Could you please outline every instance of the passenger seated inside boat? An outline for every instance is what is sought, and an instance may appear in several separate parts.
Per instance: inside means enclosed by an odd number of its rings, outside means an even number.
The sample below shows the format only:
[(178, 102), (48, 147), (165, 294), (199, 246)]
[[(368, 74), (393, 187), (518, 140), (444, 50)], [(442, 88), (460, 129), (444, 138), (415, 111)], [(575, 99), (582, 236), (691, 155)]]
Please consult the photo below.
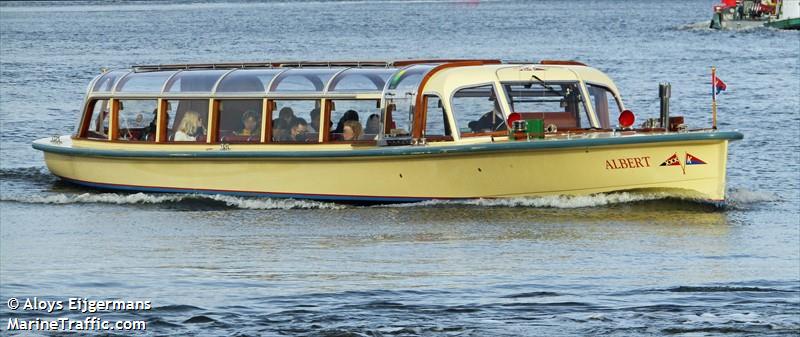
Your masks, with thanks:
[(360, 123), (356, 120), (349, 120), (344, 122), (342, 136), (344, 141), (350, 141), (359, 140), (362, 135), (362, 127)]
[(379, 133), (380, 125), (380, 116), (377, 114), (373, 114), (368, 117), (364, 131), (365, 136), (366, 135), (375, 135)]
[(173, 141), (196, 141), (205, 139), (205, 134), (204, 123), (197, 112), (191, 111), (186, 111), (174, 136)]
[(287, 139), (284, 140), (287, 141), (300, 142), (304, 142), (307, 140), (308, 132), (308, 125), (304, 118), (295, 118), (290, 129)]
[(359, 119), (358, 112), (354, 110), (347, 110), (337, 123), (337, 127), (332, 133), (339, 134), (343, 133), (345, 123), (348, 121), (359, 121)]
[(294, 114), (293, 108), (289, 107), (283, 107), (279, 112), (279, 117), (273, 120), (273, 128), (277, 128), (282, 129), (288, 131), (293, 121), (297, 118)]
[(503, 115), (500, 111), (499, 105), (495, 99), (494, 104), (494, 109), (483, 114), (478, 120), (469, 122), (468, 125), (472, 132), (483, 132), (504, 131), (507, 127)]
[[(146, 141), (155, 139), (156, 130), (157, 124), (157, 115), (158, 110), (154, 109), (152, 113), (153, 117), (149, 125), (143, 128), (139, 136), (139, 140)], [(167, 113), (166, 118), (169, 119), (169, 115)]]
[(240, 136), (252, 136), (260, 134), (259, 129), (259, 122), (258, 113), (252, 110), (247, 110), (242, 116), (242, 122), (243, 128), (239, 131), (234, 134)]
[(273, 134), (273, 139), (275, 140), (282, 141), (289, 140), (290, 136), (290, 129), (293, 123), (297, 118), (294, 114), (293, 108), (288, 107), (283, 107), (279, 112), (279, 117), (273, 120), (272, 124)]
[(106, 109), (103, 109), (99, 115), (97, 116), (94, 129), (92, 131), (96, 134), (104, 138), (107, 137), (106, 129), (107, 127), (106, 125), (109, 113)]
[(309, 132), (311, 133), (315, 133), (319, 132), (320, 128), (319, 129), (320, 121), (320, 110), (319, 108), (315, 108), (310, 111), (310, 115), (311, 121), (309, 125), (308, 124)]

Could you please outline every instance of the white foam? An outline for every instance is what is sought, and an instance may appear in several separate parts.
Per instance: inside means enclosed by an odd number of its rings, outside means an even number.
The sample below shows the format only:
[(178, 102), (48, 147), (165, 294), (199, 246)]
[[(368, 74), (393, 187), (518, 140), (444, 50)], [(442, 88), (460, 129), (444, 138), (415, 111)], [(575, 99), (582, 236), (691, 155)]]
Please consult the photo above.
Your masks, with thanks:
[(732, 188), (728, 190), (727, 196), (727, 200), (730, 204), (734, 205), (749, 204), (765, 202), (776, 201), (780, 200), (779, 196), (775, 194), (770, 192), (760, 191), (756, 191), (739, 188)]
[(617, 193), (605, 193), (582, 196), (569, 196), (561, 195), (537, 197), (526, 197), (495, 199), (440, 200), (424, 201), (419, 203), (395, 205), (397, 207), (408, 207), (438, 205), (469, 205), (489, 207), (523, 207), (546, 208), (566, 208), (564, 209), (577, 208), (592, 207), (623, 203), (664, 199), (671, 196), (665, 193), (643, 193), (619, 192)]
[(332, 203), (292, 199), (253, 198), (246, 198), (224, 195), (209, 195), (202, 197), (218, 201), (224, 202), (229, 206), (245, 209), (255, 209), (259, 210), (274, 209), (341, 209), (345, 206)]
[(142, 193), (129, 194), (105, 193), (100, 193), (66, 194), (63, 193), (59, 194), (35, 195), (3, 195), (0, 200), (5, 201), (13, 201), (26, 203), (47, 204), (97, 203), (120, 204), (153, 204), (167, 202), (173, 202), (182, 200), (185, 196), (171, 195), (153, 195)]
[(176, 202), (187, 200), (212, 200), (222, 202), (229, 206), (244, 209), (256, 209), (260, 210), (273, 209), (339, 209), (345, 206), (329, 203), (290, 199), (252, 198), (222, 195), (174, 194), (153, 194), (141, 193), (129, 194), (107, 193), (93, 193), (71, 194), (59, 193), (61, 194), (29, 195), (1, 195), (0, 200), (38, 204), (68, 204), (85, 203), (124, 204), (154, 204)]

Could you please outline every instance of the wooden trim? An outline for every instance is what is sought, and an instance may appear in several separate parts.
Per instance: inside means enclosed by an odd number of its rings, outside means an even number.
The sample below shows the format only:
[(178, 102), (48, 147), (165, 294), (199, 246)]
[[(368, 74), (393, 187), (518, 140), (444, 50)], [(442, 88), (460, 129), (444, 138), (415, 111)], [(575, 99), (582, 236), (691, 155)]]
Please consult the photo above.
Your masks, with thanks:
[(93, 113), (96, 105), (101, 99), (96, 99), (90, 101), (85, 107), (83, 115), (83, 119), (76, 134), (77, 138), (86, 138), (87, 136), (88, 130), (91, 125), (91, 122), (93, 118)]
[(584, 66), (588, 66), (585, 64), (577, 61), (571, 60), (542, 60), (538, 63), (544, 65), (571, 65)]
[(272, 143), (272, 115), (276, 106), (275, 100), (268, 99), (264, 99), (264, 111), (263, 116), (264, 120), (262, 123), (263, 127), (262, 132), (262, 143)]
[(111, 101), (111, 110), (109, 113), (109, 130), (108, 134), (109, 140), (117, 140), (119, 137), (119, 122), (118, 124), (119, 116), (119, 112), (120, 104), (118, 99), (113, 98), (109, 101)]
[(391, 133), (391, 124), (393, 120), (393, 116), (392, 115), (396, 107), (396, 103), (392, 102), (391, 104), (387, 102), (385, 110), (384, 129), (384, 134), (388, 134)]
[(167, 110), (169, 102), (165, 99), (159, 98), (158, 101), (157, 129), (156, 136), (156, 143), (163, 143), (167, 141), (167, 135), (168, 119), (166, 115)]
[(508, 136), (508, 131), (492, 131), (490, 132), (476, 132), (462, 133), (461, 136), (462, 138), (469, 137), (490, 136), (499, 137), (504, 136)]
[(320, 124), (319, 126), (320, 130), (316, 130), (320, 133), (320, 137), (319, 141), (323, 143), (331, 142), (330, 138), (332, 122), (330, 121), (332, 114), (331, 114), (333, 102), (329, 99), (323, 99), (322, 105), (323, 109), (320, 118)]
[(412, 125), (412, 138), (418, 139), (422, 137), (423, 129), (425, 126), (427, 107), (421, 103), (423, 103), (425, 86), (432, 76), (438, 72), (445, 69), (457, 67), (472, 66), (491, 64), (499, 64), (502, 62), (498, 60), (478, 60), (474, 61), (464, 61), (442, 64), (435, 67), (426, 73), (421, 81), (417, 91), (416, 100)]
[(481, 62), (481, 64), (499, 64), (503, 62), (498, 59), (416, 59), (412, 60), (407, 60), (395, 61), (391, 64), (396, 67), (401, 67), (411, 65), (419, 64), (442, 63), (452, 63), (475, 62)]
[(208, 126), (207, 131), (207, 143), (214, 144), (219, 143), (219, 121), (220, 115), (219, 113), (220, 101), (212, 98), (209, 101), (208, 121), (207, 122)]

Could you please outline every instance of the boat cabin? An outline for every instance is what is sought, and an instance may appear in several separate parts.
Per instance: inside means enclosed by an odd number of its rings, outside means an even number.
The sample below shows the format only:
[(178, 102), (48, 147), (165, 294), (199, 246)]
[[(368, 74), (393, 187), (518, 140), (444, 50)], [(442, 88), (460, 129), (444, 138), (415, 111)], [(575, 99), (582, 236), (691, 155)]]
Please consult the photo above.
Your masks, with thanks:
[(484, 141), (489, 138), (508, 136), (509, 119), (541, 119), (551, 132), (581, 132), (611, 128), (610, 120), (624, 109), (617, 89), (611, 80), (600, 71), (574, 61), (544, 61), (537, 63), (518, 63), (495, 60), (421, 60), (385, 62), (288, 62), (135, 66), (130, 69), (107, 71), (96, 77), (88, 87), (83, 113), (73, 138), (97, 141), (138, 143), (203, 144), (311, 144), (334, 143), (390, 146), (444, 142)]

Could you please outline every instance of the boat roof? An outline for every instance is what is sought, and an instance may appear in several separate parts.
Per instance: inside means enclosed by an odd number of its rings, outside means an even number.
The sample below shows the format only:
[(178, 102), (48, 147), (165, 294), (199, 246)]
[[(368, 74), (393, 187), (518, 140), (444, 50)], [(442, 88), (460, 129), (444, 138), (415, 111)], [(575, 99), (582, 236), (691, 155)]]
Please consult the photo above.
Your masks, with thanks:
[[(372, 61), (284, 61), (221, 63), (135, 65), (128, 69), (105, 71), (94, 79), (88, 88), (88, 94), (103, 95), (201, 95), (230, 96), (260, 94), (349, 94), (378, 95), (385, 90), (400, 89), (405, 84), (414, 89), (432, 69), (439, 68), (474, 67), (473, 72), (491, 71), (503, 80), (505, 76), (500, 76), (507, 71), (512, 78), (523, 70), (567, 69), (567, 73), (580, 73), (594, 77), (601, 75), (602, 82), (610, 81), (604, 74), (580, 62), (544, 60), (539, 62), (523, 61), (505, 61), (494, 59), (425, 59), (420, 60)], [(444, 70), (441, 75), (449, 72)]]

